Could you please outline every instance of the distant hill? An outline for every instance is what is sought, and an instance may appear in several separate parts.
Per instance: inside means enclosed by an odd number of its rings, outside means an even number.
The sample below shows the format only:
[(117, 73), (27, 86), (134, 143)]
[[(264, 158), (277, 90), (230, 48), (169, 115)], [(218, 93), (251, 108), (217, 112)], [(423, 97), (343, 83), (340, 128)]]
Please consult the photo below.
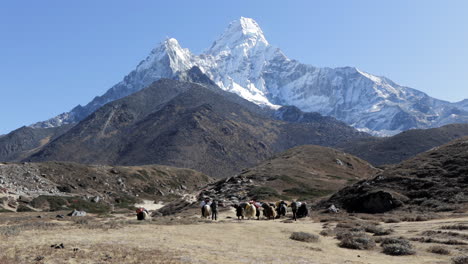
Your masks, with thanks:
[(200, 196), (205, 196), (234, 203), (255, 198), (263, 200), (296, 199), (310, 201), (330, 194), (346, 186), (358, 181), (372, 177), (380, 171), (361, 159), (341, 151), (326, 147), (307, 145), (293, 148), (279, 154), (255, 167), (245, 170), (237, 176), (215, 182), (206, 187)]
[(468, 206), (468, 136), (420, 154), (413, 158), (388, 168), (371, 180), (363, 180), (339, 191), (328, 200), (322, 203), (322, 207), (333, 203), (351, 212), (381, 213), (397, 208), (424, 211), (451, 211)]
[(161, 164), (194, 169), (215, 177), (233, 176), (244, 168), (253, 166), (279, 152), (298, 145), (311, 144), (330, 146), (346, 140), (369, 136), (334, 119), (327, 119), (302, 123), (292, 123), (273, 119), (261, 111), (260, 107), (233, 94), (226, 96), (222, 90), (187, 82), (164, 79), (136, 93), (103, 106), (57, 139), (44, 146), (41, 150), (29, 157), (24, 161), (69, 161), (88, 164), (138, 165), (149, 164)]
[(439, 128), (425, 129), (416, 129), (406, 131), (391, 137), (385, 137), (381, 138), (375, 137), (362, 138), (341, 144), (337, 147), (348, 153), (355, 155), (367, 161), (376, 166), (386, 164), (395, 164), (412, 157), (431, 148), (445, 144), (453, 140), (464, 136), (468, 136), (468, 124), (451, 124)]
[(46, 144), (53, 140), (70, 129), (73, 125), (64, 125), (59, 127), (43, 128), (33, 128), (24, 126), (5, 135), (0, 136), (0, 161), (11, 161), (20, 160), (30, 155)]
[[(0, 163), (0, 185), (0, 209), (3, 207), (13, 211), (15, 208), (7, 205), (17, 205), (16, 199), (20, 196), (19, 201), (28, 204), (30, 199), (40, 196), (55, 197), (72, 196), (87, 199), (98, 197), (107, 203), (128, 203), (143, 198), (160, 201), (167, 201), (195, 191), (214, 180), (208, 176), (194, 170), (155, 165), (139, 166), (93, 166), (73, 163), (59, 162), (46, 162), (42, 163)], [(134, 205), (130, 203), (126, 206)]]

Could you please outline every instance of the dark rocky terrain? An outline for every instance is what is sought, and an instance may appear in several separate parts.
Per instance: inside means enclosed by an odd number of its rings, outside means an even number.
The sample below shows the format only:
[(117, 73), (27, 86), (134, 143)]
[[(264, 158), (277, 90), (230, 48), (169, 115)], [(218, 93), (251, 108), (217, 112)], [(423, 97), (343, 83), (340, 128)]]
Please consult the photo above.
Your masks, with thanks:
[(395, 164), (412, 157), (431, 148), (445, 144), (453, 140), (464, 136), (468, 136), (468, 124), (452, 124), (441, 127), (429, 129), (414, 129), (403, 132), (391, 137), (370, 137), (352, 140), (336, 147), (361, 158), (376, 166), (387, 164)]
[(215, 177), (228, 177), (240, 172), (242, 168), (251, 167), (279, 152), (299, 145), (310, 144), (332, 146), (346, 140), (369, 136), (333, 119), (316, 120), (292, 123), (273, 119), (259, 107), (233, 94), (225, 97), (224, 92), (211, 86), (203, 86), (193, 83), (165, 79), (157, 82), (149, 87), (131, 95), (103, 106), (60, 137), (46, 145), (24, 161), (69, 161), (87, 164), (102, 164), (127, 165), (160, 164), (194, 169)]
[(468, 207), (468, 137), (465, 137), (420, 154), (415, 157), (396, 165), (387, 168), (373, 179), (361, 181), (339, 191), (328, 200), (321, 203), (322, 207), (334, 204), (345, 209), (350, 212), (379, 213), (395, 209), (439, 212), (444, 211), (453, 211)]

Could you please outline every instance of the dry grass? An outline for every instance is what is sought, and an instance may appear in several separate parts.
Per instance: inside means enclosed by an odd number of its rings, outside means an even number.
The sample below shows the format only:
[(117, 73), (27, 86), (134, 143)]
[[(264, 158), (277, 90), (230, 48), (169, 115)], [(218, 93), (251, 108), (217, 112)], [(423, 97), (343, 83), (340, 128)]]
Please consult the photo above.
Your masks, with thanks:
[(0, 264), (21, 263), (117, 263), (121, 264), (134, 263), (181, 263), (180, 259), (175, 252), (168, 252), (155, 249), (144, 249), (136, 247), (130, 247), (122, 245), (94, 244), (90, 247), (82, 244), (80, 247), (67, 247), (67, 245), (62, 249), (56, 249), (49, 246), (34, 246), (26, 248), (18, 248), (0, 253)]
[[(45, 215), (40, 219), (25, 217), (19, 222), (4, 221), (0, 215), (0, 220), (7, 224), (0, 227), (9, 227), (16, 226), (18, 233), (4, 239), (9, 243), (0, 243), (0, 263), (139, 263), (303, 263), (344, 263), (345, 261), (373, 263), (386, 264), (395, 263), (395, 257), (384, 254), (375, 248), (375, 240), (380, 243), (400, 246), (386, 246), (393, 252), (400, 252), (405, 243), (398, 243), (401, 238), (372, 237), (364, 232), (365, 227), (386, 229), (393, 228), (396, 236), (406, 236), (409, 230), (415, 230), (415, 234), (421, 234), (428, 230), (437, 230), (442, 226), (457, 223), (449, 220), (433, 221), (422, 224), (415, 222), (404, 222), (396, 224), (384, 224), (376, 225), (376, 217), (366, 221), (354, 217), (340, 218), (341, 224), (330, 220), (324, 224), (309, 218), (287, 224), (277, 221), (266, 221), (227, 219), (231, 212), (222, 213), (218, 222), (201, 219), (190, 214), (185, 217), (157, 217), (150, 221), (136, 221), (133, 215), (115, 215), (111, 218), (81, 217), (56, 220), (54, 214)], [(424, 263), (449, 263), (451, 256), (428, 252), (428, 246), (417, 242), (411, 247), (418, 255), (404, 255), (397, 258), (400, 262), (409, 264)], [(291, 241), (291, 234), (300, 232), (308, 234), (327, 234), (311, 244)], [(464, 245), (448, 246), (454, 256), (461, 254), (467, 249)], [(347, 248), (370, 249), (359, 252), (360, 259), (356, 259), (356, 251)], [(345, 243), (350, 246), (339, 247), (335, 236)], [(49, 246), (64, 243), (64, 249), (56, 249)], [(30, 224), (34, 222), (51, 223), (52, 227), (45, 224)], [(26, 212), (24, 216), (38, 216)], [(10, 215), (18, 218), (23, 214)], [(272, 252), (283, 252), (280, 254), (272, 254)], [(356, 229), (362, 232), (350, 232)]]
[(56, 228), (59, 226), (57, 223), (43, 222), (30, 222), (28, 223), (22, 223), (15, 225), (0, 226), (0, 237), (8, 238), (9, 237), (18, 236), (21, 232), (29, 230), (48, 230)]

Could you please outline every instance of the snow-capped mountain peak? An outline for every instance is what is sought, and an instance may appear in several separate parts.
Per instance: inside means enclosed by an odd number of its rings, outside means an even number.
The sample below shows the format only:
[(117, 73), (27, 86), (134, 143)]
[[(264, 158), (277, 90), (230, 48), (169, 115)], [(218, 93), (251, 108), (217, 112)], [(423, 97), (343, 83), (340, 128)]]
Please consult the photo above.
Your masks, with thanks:
[(150, 55), (137, 66), (137, 71), (141, 71), (149, 69), (155, 66), (154, 64), (161, 61), (168, 58), (171, 68), (177, 71), (183, 70), (188, 70), (191, 66), (191, 61), (192, 55), (189, 50), (181, 47), (178, 41), (174, 38), (168, 38), (161, 43), (155, 48), (151, 51)]
[(295, 106), (305, 112), (318, 112), (323, 115), (332, 116), (353, 126), (358, 129), (381, 135), (391, 135), (408, 129), (434, 127), (452, 123), (468, 123), (468, 102), (451, 103), (435, 99), (417, 90), (401, 86), (387, 78), (373, 75), (353, 67), (329, 68), (318, 68), (290, 59), (277, 48), (269, 44), (257, 22), (250, 18), (242, 17), (232, 22), (207, 51), (199, 55), (192, 54), (188, 49), (183, 48), (175, 38), (169, 38), (161, 43), (130, 73), (120, 82), (84, 107), (76, 107), (71, 112), (63, 114), (45, 122), (35, 123), (34, 127), (47, 127), (74, 122), (78, 122), (106, 103), (121, 98), (139, 90), (162, 78), (177, 78), (195, 65), (222, 89), (236, 94), (259, 105), (276, 108), (282, 105)]
[(248, 49), (258, 46), (265, 47), (270, 46), (264, 35), (262, 30), (256, 21), (250, 18), (241, 17), (240, 19), (232, 21), (222, 35), (215, 41), (211, 47), (207, 52), (207, 54), (216, 55), (223, 52), (223, 51), (230, 50), (237, 47), (242, 46)]

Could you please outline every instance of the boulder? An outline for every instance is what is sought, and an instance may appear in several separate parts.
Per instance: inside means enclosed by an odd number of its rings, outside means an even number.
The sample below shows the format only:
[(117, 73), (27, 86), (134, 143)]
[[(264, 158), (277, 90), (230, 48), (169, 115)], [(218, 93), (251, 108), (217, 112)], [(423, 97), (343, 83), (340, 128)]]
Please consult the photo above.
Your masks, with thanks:
[(383, 213), (389, 211), (398, 207), (402, 205), (402, 202), (394, 197), (390, 192), (380, 190), (376, 191), (367, 193), (358, 196), (352, 197), (343, 203), (343, 207), (349, 212), (370, 213)]

